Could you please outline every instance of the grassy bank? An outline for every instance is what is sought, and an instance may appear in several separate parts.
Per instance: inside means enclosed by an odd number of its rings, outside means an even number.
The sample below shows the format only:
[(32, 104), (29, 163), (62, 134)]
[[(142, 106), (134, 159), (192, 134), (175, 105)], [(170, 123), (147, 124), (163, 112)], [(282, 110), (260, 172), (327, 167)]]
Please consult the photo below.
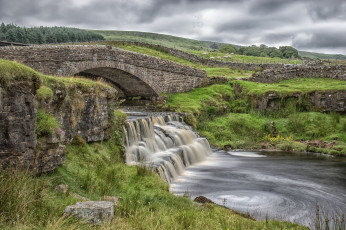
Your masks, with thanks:
[[(10, 172), (0, 171), (0, 229), (87, 229), (93, 228), (98, 229), (237, 229), (306, 229), (295, 224), (276, 221), (254, 221), (243, 217), (232, 211), (216, 205), (199, 205), (193, 202), (188, 198), (175, 196), (169, 192), (168, 185), (155, 174), (149, 171), (145, 173), (134, 166), (126, 166), (122, 159), (122, 148), (117, 138), (104, 143), (86, 144), (81, 141), (67, 147), (67, 156), (66, 163), (50, 173), (39, 177), (33, 177), (22, 173), (14, 174)], [(74, 218), (67, 218), (63, 216), (65, 206), (83, 200), (83, 198), (77, 198), (75, 193), (93, 200), (100, 200), (103, 195), (120, 196), (121, 201), (115, 212), (115, 217), (112, 222), (99, 226), (92, 226)], [(62, 183), (70, 186), (67, 194), (60, 193), (53, 188)]]
[[(241, 81), (232, 81), (223, 85), (214, 85), (202, 88), (196, 89), (190, 92), (171, 95), (168, 96), (167, 104), (169, 108), (183, 112), (188, 112), (187, 122), (194, 126), (203, 136), (207, 137), (210, 143), (219, 147), (252, 149), (250, 148), (261, 149), (259, 148), (319, 152), (336, 155), (346, 155), (346, 118), (338, 113), (332, 113), (328, 114), (310, 111), (306, 111), (309, 106), (301, 110), (296, 101), (284, 100), (283, 107), (278, 111), (258, 111), (254, 110), (252, 103), (253, 98), (259, 98), (270, 92), (275, 92), (283, 97), (297, 92), (302, 94), (318, 90), (323, 91), (330, 90), (345, 89), (345, 83), (340, 81), (328, 79), (294, 79), (276, 84), (264, 84)], [(239, 95), (232, 86), (236, 85), (243, 87), (243, 93)], [(316, 142), (320, 144), (311, 145), (311, 142)]]
[(327, 78), (297, 78), (293, 79), (282, 81), (278, 83), (266, 84), (254, 82), (244, 81), (239, 80), (233, 82), (239, 85), (246, 91), (248, 95), (252, 95), (258, 97), (270, 92), (270, 93), (275, 92), (282, 96), (284, 96), (296, 93), (307, 93), (315, 91), (329, 91), (342, 90), (346, 90), (346, 81), (338, 80)]

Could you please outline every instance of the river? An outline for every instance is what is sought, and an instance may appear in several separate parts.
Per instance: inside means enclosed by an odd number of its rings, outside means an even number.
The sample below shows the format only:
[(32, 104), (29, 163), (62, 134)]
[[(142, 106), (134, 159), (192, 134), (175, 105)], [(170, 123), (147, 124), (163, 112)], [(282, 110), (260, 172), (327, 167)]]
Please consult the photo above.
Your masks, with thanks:
[(217, 150), (211, 150), (208, 141), (204, 138), (198, 136), (190, 127), (183, 123), (177, 114), (168, 114), (130, 118), (124, 128), (124, 143), (126, 150), (126, 160), (128, 164), (145, 164), (151, 167), (165, 180), (169, 182), (171, 191), (178, 195), (187, 195), (193, 198), (202, 195), (212, 200), (216, 203), (241, 212), (248, 213), (256, 219), (262, 220), (266, 218), (284, 220), (301, 224), (314, 229), (314, 225), (318, 216), (328, 216), (330, 226), (335, 227), (346, 212), (346, 159), (313, 154), (276, 152), (228, 152)]

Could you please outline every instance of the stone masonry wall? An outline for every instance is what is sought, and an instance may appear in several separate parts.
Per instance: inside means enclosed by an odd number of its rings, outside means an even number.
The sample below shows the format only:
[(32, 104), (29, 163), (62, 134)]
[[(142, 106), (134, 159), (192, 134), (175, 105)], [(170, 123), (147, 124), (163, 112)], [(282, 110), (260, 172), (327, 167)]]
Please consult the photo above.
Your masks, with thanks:
[(303, 78), (324, 77), (334, 79), (342, 80), (346, 80), (346, 65), (328, 66), (311, 66), (306, 65), (302, 66), (291, 66), (286, 68), (272, 69), (261, 71), (263, 72), (254, 73), (251, 78), (246, 79), (254, 82), (269, 83), (273, 83), (278, 82), (284, 80), (292, 79), (296, 77)]

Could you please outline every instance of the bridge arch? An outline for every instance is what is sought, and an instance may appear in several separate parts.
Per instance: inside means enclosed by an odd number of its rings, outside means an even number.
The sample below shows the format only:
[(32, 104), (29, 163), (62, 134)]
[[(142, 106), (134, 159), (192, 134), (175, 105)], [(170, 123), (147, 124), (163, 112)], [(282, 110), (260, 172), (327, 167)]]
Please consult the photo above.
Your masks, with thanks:
[(162, 91), (152, 78), (152, 76), (148, 73), (151, 71), (140, 69), (132, 65), (127, 64), (113, 61), (102, 60), (100, 61), (87, 61), (77, 62), (71, 65), (64, 67), (65, 73), (64, 75), (82, 76), (92, 78), (100, 78), (105, 79), (105, 81), (113, 85), (119, 92), (119, 97), (136, 97), (138, 96), (150, 98), (159, 96)]

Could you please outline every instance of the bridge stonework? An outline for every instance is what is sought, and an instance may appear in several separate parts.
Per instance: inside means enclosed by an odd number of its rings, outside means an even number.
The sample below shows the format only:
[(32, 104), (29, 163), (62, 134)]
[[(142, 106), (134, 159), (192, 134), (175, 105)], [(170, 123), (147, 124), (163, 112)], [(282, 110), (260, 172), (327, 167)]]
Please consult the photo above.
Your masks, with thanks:
[(0, 59), (4, 59), (13, 60), (24, 64), (39, 72), (50, 75), (57, 76), (72, 76), (76, 75), (103, 78), (114, 85), (121, 95), (128, 97), (142, 96), (147, 97), (155, 97), (163, 93), (168, 93), (185, 92), (193, 89), (202, 86), (207, 77), (205, 71), (182, 65), (166, 60), (146, 55), (120, 49), (108, 46), (96, 45), (59, 45), (45, 45), (41, 46), (13, 47), (0, 47)]

